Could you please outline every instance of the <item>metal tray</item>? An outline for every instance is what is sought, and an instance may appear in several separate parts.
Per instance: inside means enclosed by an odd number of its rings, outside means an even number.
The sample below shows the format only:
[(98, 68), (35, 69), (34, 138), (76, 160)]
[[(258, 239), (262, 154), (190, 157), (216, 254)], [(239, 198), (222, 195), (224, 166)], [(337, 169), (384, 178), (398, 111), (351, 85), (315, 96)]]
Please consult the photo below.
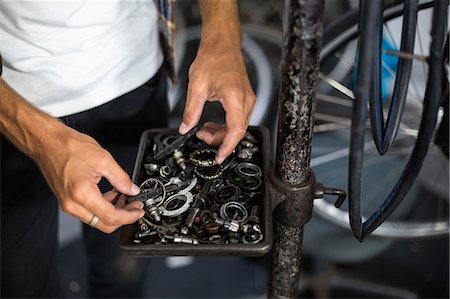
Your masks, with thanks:
[[(175, 244), (171, 243), (161, 244), (134, 244), (133, 239), (137, 229), (136, 224), (127, 225), (122, 227), (119, 242), (121, 248), (131, 255), (138, 256), (178, 256), (201, 255), (219, 255), (242, 256), (261, 256), (270, 251), (272, 244), (273, 237), (272, 226), (272, 211), (268, 185), (270, 154), (269, 134), (267, 128), (256, 126), (251, 126), (248, 130), (258, 141), (260, 148), (258, 153), (261, 167), (263, 174), (263, 196), (262, 205), (260, 205), (261, 216), (261, 226), (264, 237), (262, 241), (256, 244), (245, 244), (241, 243), (235, 244)], [(139, 185), (143, 180), (145, 173), (143, 165), (144, 159), (148, 151), (149, 138), (160, 133), (166, 133), (173, 134), (177, 132), (176, 129), (151, 129), (145, 131), (141, 138), (132, 178), (133, 182)]]

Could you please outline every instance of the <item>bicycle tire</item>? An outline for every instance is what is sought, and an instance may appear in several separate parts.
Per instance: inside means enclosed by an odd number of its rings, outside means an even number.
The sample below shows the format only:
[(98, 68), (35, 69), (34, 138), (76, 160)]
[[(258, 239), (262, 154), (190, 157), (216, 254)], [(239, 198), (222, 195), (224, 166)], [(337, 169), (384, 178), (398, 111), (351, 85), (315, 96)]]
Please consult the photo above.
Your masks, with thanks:
[[(442, 221), (441, 219), (434, 221), (415, 222), (403, 221), (386, 221), (379, 229), (374, 231), (373, 234), (378, 236), (390, 238), (418, 238), (445, 235), (449, 233), (449, 226), (448, 219)], [(348, 13), (339, 19), (332, 23), (325, 29), (323, 37), (323, 44), (321, 54), (321, 58), (325, 57), (331, 53), (334, 49), (338, 49), (340, 45), (346, 44), (357, 36), (358, 32), (359, 12), (355, 10)], [(322, 199), (316, 199), (316, 203), (313, 208), (316, 214), (343, 227), (348, 227), (348, 212), (334, 208), (332, 204)], [(402, 15), (402, 5), (395, 4), (386, 9), (383, 18), (385, 22), (393, 19)], [(430, 8), (432, 4), (430, 1), (429, 3), (423, 3), (419, 6), (419, 10)]]

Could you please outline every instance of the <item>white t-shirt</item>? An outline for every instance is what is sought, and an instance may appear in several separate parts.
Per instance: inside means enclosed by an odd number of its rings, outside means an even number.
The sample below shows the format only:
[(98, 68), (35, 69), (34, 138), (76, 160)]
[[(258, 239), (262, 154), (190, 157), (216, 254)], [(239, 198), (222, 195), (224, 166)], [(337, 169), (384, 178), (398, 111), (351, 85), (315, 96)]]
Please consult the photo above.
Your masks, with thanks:
[(156, 8), (151, 0), (147, 1), (19, 1), (0, 1), (0, 50), (3, 60), (3, 79), (22, 96), (35, 105), (56, 117), (68, 115), (94, 108), (136, 88), (151, 78), (161, 66), (163, 58), (159, 45)]

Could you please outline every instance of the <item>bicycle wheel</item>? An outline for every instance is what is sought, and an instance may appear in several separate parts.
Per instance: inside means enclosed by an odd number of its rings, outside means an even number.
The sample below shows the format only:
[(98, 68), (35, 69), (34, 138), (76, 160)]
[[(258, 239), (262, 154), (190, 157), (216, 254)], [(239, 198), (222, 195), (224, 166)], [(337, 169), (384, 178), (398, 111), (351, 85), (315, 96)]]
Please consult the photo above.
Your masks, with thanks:
[[(325, 30), (321, 55), (320, 80), (318, 85), (316, 123), (314, 128), (313, 153), (311, 164), (317, 174), (318, 180), (327, 185), (346, 188), (349, 133), (355, 76), (355, 68), (358, 38), (358, 12), (354, 11), (332, 24)], [(399, 132), (390, 151), (382, 157), (379, 156), (371, 139), (367, 138), (365, 144), (365, 154), (363, 178), (364, 209), (368, 215), (379, 206), (381, 200), (389, 193), (404, 167), (416, 140), (427, 79), (428, 67), (426, 61), (428, 54), (430, 39), (431, 2), (420, 5), (417, 22), (416, 41), (413, 59), (412, 76), (409, 85), (407, 100)], [(430, 175), (435, 175), (434, 185), (424, 184), (424, 179), (419, 179), (394, 215), (379, 228), (373, 234), (378, 236), (398, 238), (409, 238), (426, 237), (447, 234), (449, 230), (448, 217), (448, 158), (435, 146), (431, 146), (427, 159), (427, 164), (435, 164), (433, 171), (422, 170), (421, 176), (429, 179)], [(383, 94), (387, 104), (392, 91), (398, 64), (398, 51), (401, 37), (403, 5), (399, 4), (386, 9), (383, 18), (383, 41), (382, 48), (385, 54), (382, 56)], [(327, 200), (317, 199), (314, 206), (315, 213), (343, 227), (349, 227), (348, 212), (334, 208)], [(370, 125), (367, 121), (367, 137), (369, 137)], [(444, 112), (440, 111), (439, 122)]]

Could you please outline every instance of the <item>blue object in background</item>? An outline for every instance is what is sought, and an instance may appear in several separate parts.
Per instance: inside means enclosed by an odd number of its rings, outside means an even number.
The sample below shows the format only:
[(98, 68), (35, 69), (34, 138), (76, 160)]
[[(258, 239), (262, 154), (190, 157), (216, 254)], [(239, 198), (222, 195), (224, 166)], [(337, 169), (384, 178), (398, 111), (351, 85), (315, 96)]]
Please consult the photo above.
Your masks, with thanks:
[(391, 51), (399, 51), (395, 47), (391, 41), (383, 37), (382, 44), (382, 99), (384, 104), (388, 98), (388, 93), (392, 88), (392, 87), (395, 82), (395, 75), (397, 71), (398, 63), (398, 57), (393, 55), (385, 54), (386, 50)]
[[(382, 82), (381, 86), (382, 92), (382, 100), (384, 104), (388, 99), (389, 93), (392, 87), (395, 82), (395, 76), (397, 71), (398, 63), (398, 57), (393, 55), (385, 54), (386, 50), (389, 51), (399, 51), (392, 42), (384, 37), (383, 36), (382, 43), (382, 72), (381, 70)], [(355, 90), (356, 84), (357, 72), (357, 68), (354, 68), (352, 79), (350, 85), (354, 91)], [(358, 59), (358, 49), (355, 58), (355, 65), (357, 65)]]

